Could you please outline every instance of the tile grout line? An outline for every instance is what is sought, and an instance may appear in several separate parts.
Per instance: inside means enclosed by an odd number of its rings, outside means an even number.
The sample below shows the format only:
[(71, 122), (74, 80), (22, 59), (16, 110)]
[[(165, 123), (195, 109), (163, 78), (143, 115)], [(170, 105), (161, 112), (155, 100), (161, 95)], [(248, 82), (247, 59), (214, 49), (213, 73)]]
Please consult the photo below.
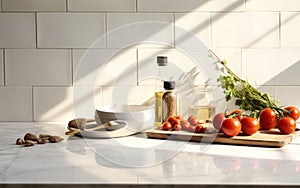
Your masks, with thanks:
[(3, 66), (2, 64), (3, 72), (3, 86), (4, 86), (8, 85), (6, 83), (6, 62), (5, 53), (5, 49), (3, 49), (2, 52), (2, 56)]
[(213, 13), (209, 12), (209, 18), (208, 22), (209, 26), (209, 48), (212, 48), (212, 14)]
[(176, 27), (175, 23), (176, 25), (175, 18), (175, 12), (172, 13), (173, 21), (173, 35), (174, 33), (173, 40), (173, 48), (176, 48)]
[(73, 60), (74, 62), (73, 55), (73, 49), (70, 49), (70, 70), (71, 68), (70, 72), (71, 71), (70, 75), (71, 79), (70, 77), (71, 81), (71, 86), (74, 87), (74, 67)]
[(210, 48), (213, 48), (213, 42), (212, 38), (214, 37), (212, 37), (213, 33), (212, 35), (213, 27), (213, 21), (212, 23), (213, 17), (213, 13), (211, 12), (209, 12), (209, 26), (210, 24), (209, 28), (210, 32), (209, 30), (210, 36), (209, 38), (210, 42)]
[(240, 74), (243, 79), (243, 48), (240, 48), (240, 53), (239, 51), (240, 55)]
[(105, 49), (107, 49), (108, 41), (108, 36), (107, 38), (108, 34), (108, 19), (107, 18), (108, 16), (106, 11), (104, 14), (104, 23), (105, 29), (104, 27), (105, 34), (104, 32), (105, 36)]
[(137, 78), (137, 82), (136, 85), (139, 86), (139, 78), (138, 80), (139, 76), (139, 63), (138, 52), (138, 48), (136, 48), (136, 64), (137, 68), (136, 66), (137, 75), (136, 73), (137, 77), (136, 80)]
[(282, 17), (281, 12), (279, 12), (279, 21), (278, 25), (279, 29), (278, 28), (279, 32), (278, 30), (279, 34), (279, 48), (283, 47), (282, 46), (281, 32), (281, 19), (282, 19), (281, 15)]
[(32, 121), (33, 123), (35, 119), (33, 118), (35, 118), (34, 113), (34, 86), (31, 87), (31, 93), (32, 91), (31, 95), (32, 97), (31, 101), (32, 99)]
[(137, 14), (138, 10), (138, 0), (134, 1), (136, 2), (135, 7), (135, 11)]
[(68, 0), (65, 0), (66, 8), (66, 12), (70, 12), (69, 11), (68, 8), (69, 10), (68, 4)]
[(37, 23), (37, 12), (35, 12), (35, 35), (36, 45), (36, 49), (38, 49), (38, 32), (37, 29), (38, 31), (37, 26), (38, 28)]

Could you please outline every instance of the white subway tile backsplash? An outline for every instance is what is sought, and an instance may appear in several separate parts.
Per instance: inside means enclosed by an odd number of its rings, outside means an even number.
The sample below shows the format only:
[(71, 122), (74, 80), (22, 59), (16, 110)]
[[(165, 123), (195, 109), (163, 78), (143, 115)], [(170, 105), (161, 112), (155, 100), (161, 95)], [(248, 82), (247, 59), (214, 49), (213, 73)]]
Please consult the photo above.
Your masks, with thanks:
[(176, 13), (175, 16), (175, 46), (181, 48), (201, 48), (210, 47), (211, 45), (211, 38), (210, 17), (210, 13), (196, 13), (192, 12), (194, 13)]
[[(94, 42), (100, 38), (105, 34), (105, 18), (103, 13), (37, 13), (37, 42), (38, 48), (88, 48)], [(97, 48), (101, 48), (105, 47), (105, 41), (103, 37), (92, 47)]]
[(101, 88), (83, 87), (34, 87), (34, 121), (69, 121), (74, 118), (93, 118), (95, 109), (102, 104), (102, 92)]
[(136, 46), (143, 47), (171, 46), (172, 48), (174, 45), (174, 25), (173, 14), (167, 13), (152, 13), (154, 14), (146, 13), (107, 13), (107, 28), (108, 32), (107, 41), (107, 48), (120, 48)]
[(35, 21), (35, 17), (34, 13), (0, 13), (0, 48), (35, 48), (36, 46), (36, 42)]
[(252, 83), (256, 83), (259, 85), (299, 85), (300, 76), (298, 71), (300, 70), (300, 49), (247, 49), (242, 51), (242, 71), (243, 77), (248, 79)]
[(121, 0), (123, 1), (117, 0), (67, 0), (68, 4), (68, 10), (71, 11), (88, 11), (117, 12), (122, 12), (131, 11), (131, 12), (136, 10), (136, 0)]
[(2, 0), (2, 5), (3, 11), (22, 11), (20, 12), (29, 11), (66, 11), (66, 0)]
[(4, 61), (3, 53), (3, 49), (0, 49), (0, 86), (3, 86), (4, 84), (4, 64), (3, 59)]
[[(299, 97), (290, 97), (290, 93), (299, 93), (300, 47), (299, 29), (300, 17), (300, 0), (294, 0), (163, 0), (0, 0), (0, 105), (4, 107), (0, 112), (0, 121), (68, 121), (73, 118), (88, 117), (93, 118), (95, 109), (102, 104), (153, 104), (153, 94), (158, 73), (156, 55), (168, 55), (169, 63), (167, 71), (160, 73), (163, 79), (175, 80), (179, 96), (185, 96), (191, 103), (189, 96), (192, 85), (204, 85), (206, 81), (217, 85), (216, 79), (222, 72), (216, 69), (215, 59), (208, 56), (208, 48), (212, 49), (221, 60), (225, 59), (230, 67), (235, 73), (280, 101), (282, 105), (291, 105), (300, 106)], [(237, 108), (232, 101), (226, 104), (227, 109)]]
[(245, 48), (256, 47), (279, 47), (279, 13), (260, 13), (253, 12), (249, 13), (218, 13), (212, 14), (212, 47), (241, 47)]
[(244, 0), (191, 0), (187, 1), (177, 0), (138, 0), (137, 3), (138, 7), (138, 11), (145, 12), (181, 12), (202, 11), (244, 11)]
[(70, 50), (44, 49), (9, 49), (5, 51), (5, 59), (6, 85), (30, 85), (61, 86), (66, 86), (71, 85), (71, 55)]
[(246, 11), (300, 11), (300, 1), (298, 0), (246, 0)]
[(299, 26), (300, 18), (300, 12), (282, 12), (281, 15), (281, 46), (284, 47), (300, 47), (300, 40), (299, 36), (300, 30)]
[(0, 104), (3, 108), (0, 108), (0, 121), (32, 121), (32, 88), (30, 87), (0, 87)]
[(275, 95), (276, 99), (280, 101), (280, 105), (285, 106), (291, 105), (293, 106), (300, 107), (300, 101), (298, 95), (298, 94), (300, 91), (300, 86), (276, 86), (275, 89)]
[(73, 50), (73, 59), (74, 85), (99, 85), (103, 86), (122, 85), (137, 85), (137, 63), (136, 59), (137, 53), (135, 49), (122, 49), (124, 50), (116, 49), (97, 49), (81, 50)]

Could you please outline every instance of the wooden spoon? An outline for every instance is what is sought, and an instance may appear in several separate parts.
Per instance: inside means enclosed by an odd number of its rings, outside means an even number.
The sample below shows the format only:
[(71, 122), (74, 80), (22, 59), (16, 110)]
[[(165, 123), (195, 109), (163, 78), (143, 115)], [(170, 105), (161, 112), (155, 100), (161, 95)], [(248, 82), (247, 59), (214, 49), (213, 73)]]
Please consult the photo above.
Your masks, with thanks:
[(84, 130), (84, 127), (85, 129), (87, 123), (93, 122), (96, 120), (94, 119), (78, 118), (76, 119), (71, 120), (68, 124), (68, 128), (69, 127), (77, 129)]

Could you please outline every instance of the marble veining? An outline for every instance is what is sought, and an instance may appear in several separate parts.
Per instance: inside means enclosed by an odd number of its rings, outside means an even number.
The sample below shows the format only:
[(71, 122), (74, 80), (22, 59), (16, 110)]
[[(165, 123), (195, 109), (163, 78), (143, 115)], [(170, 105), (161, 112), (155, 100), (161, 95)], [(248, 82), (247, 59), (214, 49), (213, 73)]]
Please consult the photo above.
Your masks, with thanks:
[[(62, 123), (0, 123), (0, 182), (5, 183), (97, 183), (114, 184), (118, 183), (129, 184), (201, 184), (279, 184), (300, 185), (300, 138), (296, 138), (292, 143), (281, 148), (272, 148), (237, 146), (216, 144), (210, 145), (202, 145), (198, 143), (179, 142), (166, 140), (147, 139), (143, 133), (128, 137), (109, 139), (85, 139), (78, 137), (69, 137), (64, 135), (67, 126)], [(30, 132), (38, 134), (45, 133), (62, 136), (66, 139), (62, 142), (42, 145), (36, 145), (32, 147), (24, 147), (15, 145), (15, 140), (19, 137), (23, 137), (26, 132)]]

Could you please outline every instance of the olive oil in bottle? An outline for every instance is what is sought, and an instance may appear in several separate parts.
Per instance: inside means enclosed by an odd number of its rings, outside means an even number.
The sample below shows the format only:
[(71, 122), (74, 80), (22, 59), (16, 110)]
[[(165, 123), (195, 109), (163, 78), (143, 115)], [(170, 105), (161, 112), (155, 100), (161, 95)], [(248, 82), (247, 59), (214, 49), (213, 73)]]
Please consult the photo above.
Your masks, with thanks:
[(166, 56), (157, 56), (157, 60), (158, 68), (157, 76), (156, 80), (154, 97), (155, 99), (155, 126), (159, 126), (161, 125), (163, 120), (162, 113), (162, 96), (164, 91), (163, 86), (163, 82), (164, 78), (163, 77), (165, 73), (165, 70), (167, 67), (168, 60)]
[(155, 94), (155, 121), (156, 126), (160, 126), (162, 122), (162, 98), (163, 92), (161, 91), (156, 91)]

